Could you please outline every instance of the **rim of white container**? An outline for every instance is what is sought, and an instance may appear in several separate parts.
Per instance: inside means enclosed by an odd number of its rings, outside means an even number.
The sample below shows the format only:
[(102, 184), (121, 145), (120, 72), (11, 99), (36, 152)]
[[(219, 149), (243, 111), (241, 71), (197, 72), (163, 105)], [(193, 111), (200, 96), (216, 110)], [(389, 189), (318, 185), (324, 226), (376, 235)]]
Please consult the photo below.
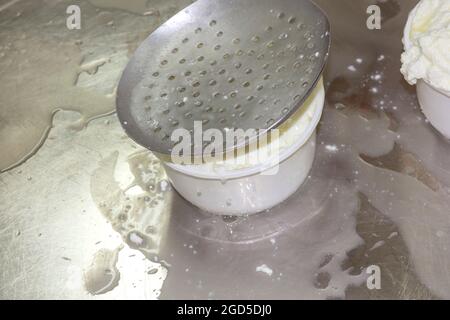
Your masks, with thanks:
[[(230, 171), (226, 170), (222, 173), (212, 172), (206, 173), (198, 171), (194, 171), (190, 170), (190, 166), (185, 166), (167, 162), (163, 163), (174, 170), (193, 177), (212, 180), (228, 180), (246, 177), (261, 173), (277, 165), (271, 161), (267, 161), (267, 162), (250, 167)], [(322, 101), (314, 110), (312, 118), (307, 127), (299, 137), (295, 143), (288, 147), (281, 150), (277, 164), (280, 165), (307, 142), (314, 132), (320, 120), (325, 102), (325, 94), (323, 94)], [(323, 86), (323, 80), (320, 80), (315, 87)]]

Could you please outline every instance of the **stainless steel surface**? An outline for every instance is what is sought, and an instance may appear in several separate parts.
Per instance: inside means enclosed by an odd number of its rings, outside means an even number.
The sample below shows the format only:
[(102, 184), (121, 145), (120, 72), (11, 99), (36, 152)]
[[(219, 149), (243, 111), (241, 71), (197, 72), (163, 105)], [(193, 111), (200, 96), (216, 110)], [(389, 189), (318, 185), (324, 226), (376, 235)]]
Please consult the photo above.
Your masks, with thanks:
[[(117, 102), (118, 117), (127, 133), (138, 143), (155, 152), (169, 155), (176, 142), (171, 139), (172, 131), (182, 127), (193, 134), (195, 121), (201, 122), (204, 130), (212, 128), (221, 130), (226, 135), (226, 128), (259, 129), (259, 135), (279, 125), (300, 107), (319, 79), (327, 58), (330, 41), (328, 20), (321, 10), (307, 0), (294, 1), (248, 0), (244, 1), (230, 0), (221, 1), (199, 0), (174, 16), (152, 33), (137, 50), (124, 72), (118, 87)], [(246, 141), (235, 141), (237, 147), (242, 146)], [(194, 149), (194, 154), (201, 153), (201, 149)], [(231, 147), (224, 143), (225, 148)]]
[[(368, 298), (450, 298), (450, 254), (448, 248), (450, 237), (450, 144), (427, 123), (420, 111), (413, 88), (405, 83), (400, 74), (401, 33), (408, 13), (416, 1), (379, 1), (383, 18), (381, 31), (370, 31), (366, 26), (368, 0), (316, 1), (328, 15), (333, 31), (333, 44), (324, 77), (327, 91), (327, 104), (318, 134), (316, 159), (309, 180), (293, 197), (273, 210), (247, 219), (217, 218), (198, 211), (175, 193), (168, 185), (158, 161), (149, 152), (135, 144), (124, 133), (115, 114), (90, 119), (114, 109), (107, 96), (112, 93), (119, 77), (131, 54), (150, 32), (190, 2), (179, 1), (99, 1), (81, 2), (82, 30), (67, 30), (65, 26), (69, 1), (23, 1), (0, 1), (0, 87), (0, 129), (1, 157), (11, 156), (1, 164), (10, 164), (36, 149), (25, 163), (0, 174), (0, 297), (4, 299), (45, 298), (101, 299), (108, 298)], [(372, 265), (380, 266), (381, 289), (368, 290), (365, 269)], [(39, 115), (60, 108), (67, 110), (55, 113), (49, 134), (39, 143), (47, 123)], [(21, 144), (25, 138), (34, 144)], [(64, 99), (53, 99), (58, 92)]]

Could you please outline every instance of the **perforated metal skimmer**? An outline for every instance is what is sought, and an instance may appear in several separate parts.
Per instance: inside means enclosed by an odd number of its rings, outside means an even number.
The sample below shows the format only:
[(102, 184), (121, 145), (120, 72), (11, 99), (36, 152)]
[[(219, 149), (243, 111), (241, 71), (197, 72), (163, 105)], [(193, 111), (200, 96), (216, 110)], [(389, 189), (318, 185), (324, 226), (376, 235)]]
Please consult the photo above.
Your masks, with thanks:
[(157, 153), (169, 154), (176, 142), (171, 140), (172, 131), (181, 127), (193, 133), (194, 121), (201, 121), (203, 130), (215, 128), (224, 132), (230, 128), (259, 129), (260, 133), (278, 126), (299, 108), (316, 84), (324, 67), (330, 45), (329, 24), (323, 12), (308, 0), (199, 0), (174, 16), (150, 35), (140, 46), (126, 68), (119, 83), (117, 99), (117, 110), (119, 118), (127, 134), (138, 143)]

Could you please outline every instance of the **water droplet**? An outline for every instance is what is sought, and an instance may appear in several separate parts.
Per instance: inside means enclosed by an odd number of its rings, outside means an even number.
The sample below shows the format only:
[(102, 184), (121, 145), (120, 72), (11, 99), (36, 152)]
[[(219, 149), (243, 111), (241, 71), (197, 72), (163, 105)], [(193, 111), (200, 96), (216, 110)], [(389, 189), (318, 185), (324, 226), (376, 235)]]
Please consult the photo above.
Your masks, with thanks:
[(276, 89), (280, 88), (281, 84), (280, 86), (280, 83), (274, 83), (271, 87), (273, 88), (271, 89)]
[(336, 102), (335, 107), (337, 110), (342, 110), (346, 108), (347, 107), (343, 104), (341, 103), (337, 103)]
[(150, 274), (155, 274), (159, 271), (158, 270), (157, 268), (154, 268), (150, 269), (148, 272), (147, 270), (147, 274), (152, 275)]
[(328, 287), (331, 277), (329, 273), (327, 272), (321, 272), (315, 275), (314, 286), (318, 289), (325, 289)]

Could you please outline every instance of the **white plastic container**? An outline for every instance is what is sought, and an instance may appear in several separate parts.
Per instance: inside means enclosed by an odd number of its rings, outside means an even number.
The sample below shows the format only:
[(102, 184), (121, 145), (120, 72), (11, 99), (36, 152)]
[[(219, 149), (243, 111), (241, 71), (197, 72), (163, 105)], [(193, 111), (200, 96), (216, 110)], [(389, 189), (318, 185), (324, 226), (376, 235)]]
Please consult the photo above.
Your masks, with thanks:
[(300, 187), (307, 177), (313, 163), (316, 146), (316, 138), (315, 131), (323, 110), (324, 100), (324, 92), (322, 80), (318, 85), (319, 92), (315, 96), (312, 116), (305, 129), (296, 139), (294, 143), (280, 150), (279, 157), (278, 172), (270, 175), (260, 174), (269, 171), (273, 167), (272, 163), (266, 163), (255, 166), (232, 170), (220, 174), (211, 171), (194, 169), (190, 167), (167, 162), (163, 162), (168, 176), (174, 188), (186, 199), (201, 209), (212, 213), (224, 215), (248, 215), (266, 210), (284, 201)]
[(421, 79), (416, 86), (417, 96), (422, 110), (425, 115), (431, 124), (443, 135), (448, 139), (450, 139), (450, 96), (436, 89)]
[[(423, 113), (429, 121), (431, 125), (435, 128), (444, 136), (448, 139), (450, 139), (450, 94), (434, 87), (424, 80), (418, 80), (416, 86), (417, 97)], [(409, 36), (411, 31), (413, 19), (409, 18), (405, 26), (403, 38), (405, 49), (409, 49), (412, 45)], [(410, 12), (410, 17), (414, 17), (417, 7)]]

